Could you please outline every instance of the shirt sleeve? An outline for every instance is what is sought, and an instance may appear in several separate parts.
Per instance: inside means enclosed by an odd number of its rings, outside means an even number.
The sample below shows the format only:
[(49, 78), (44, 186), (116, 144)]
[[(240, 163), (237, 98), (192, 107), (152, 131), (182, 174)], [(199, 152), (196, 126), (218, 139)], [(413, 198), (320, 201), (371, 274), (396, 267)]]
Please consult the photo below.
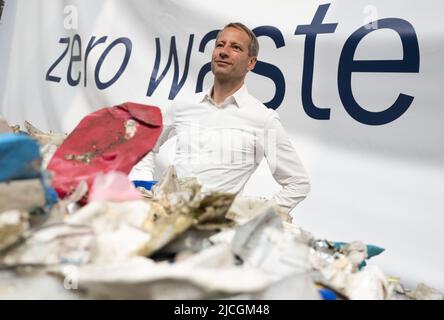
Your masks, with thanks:
[(300, 202), (305, 199), (310, 190), (310, 182), (306, 171), (297, 153), (284, 129), (276, 112), (273, 112), (265, 127), (264, 154), (267, 160), (272, 174), (274, 178), (283, 188), (271, 199), (274, 201), (288, 212), (289, 212)]
[(154, 179), (155, 162), (155, 156), (159, 151), (160, 147), (170, 138), (175, 135), (175, 113), (176, 107), (173, 102), (166, 110), (161, 110), (162, 114), (163, 122), (163, 126), (162, 131), (152, 151), (146, 154), (132, 169), (128, 176), (130, 180), (139, 180), (150, 181)]

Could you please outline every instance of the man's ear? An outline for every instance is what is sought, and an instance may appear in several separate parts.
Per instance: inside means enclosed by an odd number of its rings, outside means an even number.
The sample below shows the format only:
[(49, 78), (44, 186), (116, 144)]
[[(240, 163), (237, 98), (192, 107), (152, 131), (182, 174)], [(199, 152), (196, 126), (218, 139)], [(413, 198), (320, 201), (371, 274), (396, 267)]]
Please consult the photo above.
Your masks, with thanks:
[(253, 70), (255, 66), (257, 61), (257, 57), (250, 57), (249, 60), (249, 62), (247, 67), (248, 71), (249, 71)]

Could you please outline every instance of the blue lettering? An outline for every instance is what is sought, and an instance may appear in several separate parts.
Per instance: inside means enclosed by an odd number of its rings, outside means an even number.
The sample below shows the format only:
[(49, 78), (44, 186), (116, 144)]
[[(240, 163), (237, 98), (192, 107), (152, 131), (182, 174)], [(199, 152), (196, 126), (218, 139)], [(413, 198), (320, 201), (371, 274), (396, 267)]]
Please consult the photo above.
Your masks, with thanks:
[(314, 119), (322, 120), (326, 120), (330, 119), (330, 108), (319, 108), (313, 104), (312, 95), (313, 71), (314, 67), (315, 45), (317, 34), (334, 33), (338, 23), (322, 24), (324, 18), (330, 5), (331, 4), (325, 4), (319, 6), (310, 25), (299, 25), (295, 31), (295, 35), (306, 34), (304, 53), (303, 78), (302, 81), (302, 99), (303, 107), (307, 115)]
[(88, 44), (85, 52), (84, 71), (84, 87), (86, 87), (87, 83), (87, 62), (90, 51), (98, 44), (106, 42), (107, 36), (102, 37), (94, 43), (96, 37), (94, 35), (90, 40)]
[[(280, 106), (284, 98), (286, 85), (284, 76), (279, 68), (271, 64), (261, 61), (257, 61), (256, 65), (252, 72), (270, 78), (274, 82), (276, 90), (273, 98), (269, 102), (264, 103), (267, 107), (275, 110)], [(257, 37), (263, 36), (267, 36), (271, 38), (274, 42), (277, 48), (285, 46), (285, 42), (282, 33), (276, 27), (270, 26), (262, 26), (254, 29), (253, 31)]]
[(154, 92), (169, 70), (172, 61), (174, 60), (174, 70), (173, 79), (168, 99), (170, 100), (174, 99), (177, 94), (180, 90), (185, 82), (188, 75), (189, 66), (190, 60), (190, 56), (193, 43), (194, 35), (190, 35), (186, 57), (185, 63), (184, 72), (180, 81), (178, 81), (179, 75), (179, 66), (176, 47), (175, 36), (172, 36), (171, 39), (170, 50), (168, 59), (167, 64), (159, 78), (157, 80), (157, 75), (159, 71), (160, 61), (161, 56), (160, 39), (156, 37), (156, 51), (155, 64), (151, 75), (149, 84), (146, 96), (151, 96)]
[(66, 48), (65, 49), (62, 53), (51, 66), (48, 70), (46, 76), (46, 81), (60, 82), (61, 78), (56, 76), (51, 75), (51, 73), (60, 62), (65, 56), (69, 48), (70, 38), (68, 37), (64, 37), (66, 38), (60, 38), (59, 43), (63, 43), (67, 44)]
[[(123, 72), (128, 64), (132, 49), (132, 43), (130, 39), (123, 37), (115, 40), (107, 47), (100, 57), (96, 66), (95, 71), (95, 79), (97, 87), (101, 90), (105, 89), (112, 85), (112, 84), (116, 82)], [(100, 70), (103, 63), (106, 57), (113, 48), (119, 44), (123, 44), (125, 47), (125, 55), (120, 67), (112, 79), (107, 82), (101, 82), (99, 75)]]
[[(400, 93), (395, 102), (390, 107), (383, 111), (377, 112), (373, 112), (363, 109), (354, 99), (351, 87), (351, 76), (353, 72), (379, 72), (418, 73), (420, 64), (418, 40), (413, 26), (408, 22), (404, 20), (396, 18), (382, 19), (377, 21), (377, 29), (371, 28), (364, 26), (355, 31), (347, 40), (344, 46), (339, 60), (338, 81), (338, 89), (341, 100), (348, 114), (357, 121), (369, 125), (382, 125), (393, 121), (401, 116), (409, 107), (413, 101), (414, 97)], [(354, 55), (359, 42), (368, 34), (376, 30), (385, 28), (391, 29), (397, 32), (400, 36), (403, 48), (403, 60), (368, 60), (364, 61), (360, 60), (354, 60)]]
[[(81, 39), (79, 35), (75, 34), (72, 41), (71, 48), (71, 54), (68, 68), (67, 73), (67, 78), (68, 84), (72, 86), (76, 86), (80, 82), (81, 72), (79, 71), (77, 79), (73, 79), (72, 76), (72, 68), (73, 62), (78, 62), (82, 60), (81, 51)], [(74, 53), (75, 44), (79, 45), (78, 46), (78, 52), (75, 56)]]

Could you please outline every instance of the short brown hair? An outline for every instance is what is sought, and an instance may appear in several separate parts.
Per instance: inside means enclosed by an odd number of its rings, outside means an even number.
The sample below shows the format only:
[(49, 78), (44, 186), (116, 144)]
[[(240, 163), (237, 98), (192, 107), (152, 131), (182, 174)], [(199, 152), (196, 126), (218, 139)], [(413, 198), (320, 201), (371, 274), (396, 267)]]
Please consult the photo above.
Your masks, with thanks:
[(224, 26), (224, 28), (220, 31), (219, 32), (216, 38), (216, 41), (219, 36), (220, 32), (225, 29), (230, 27), (233, 28), (243, 31), (247, 34), (250, 39), (250, 44), (248, 48), (248, 53), (250, 57), (257, 57), (258, 55), (259, 48), (259, 44), (256, 36), (248, 27), (243, 24), (239, 22), (233, 22)]

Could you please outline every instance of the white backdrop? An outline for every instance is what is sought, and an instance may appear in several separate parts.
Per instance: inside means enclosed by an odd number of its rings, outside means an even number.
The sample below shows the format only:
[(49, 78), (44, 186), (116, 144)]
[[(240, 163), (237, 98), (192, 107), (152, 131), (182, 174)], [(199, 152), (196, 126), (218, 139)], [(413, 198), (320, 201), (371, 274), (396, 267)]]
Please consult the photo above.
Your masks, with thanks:
[[(441, 236), (444, 229), (444, 213), (441, 194), (444, 190), (444, 121), (443, 95), (444, 21), (440, 16), (444, 10), (444, 3), (439, 0), (403, 0), (381, 1), (342, 0), (327, 2), (311, 0), (299, 1), (247, 1), (227, 0), (222, 3), (202, 0), (174, 1), (104, 1), (7, 0), (0, 27), (0, 112), (11, 124), (21, 124), (27, 119), (40, 129), (69, 132), (83, 116), (102, 107), (131, 101), (168, 107), (172, 82), (184, 81), (174, 98), (179, 100), (195, 92), (201, 68), (209, 61), (213, 44), (211, 40), (199, 52), (199, 47), (208, 33), (232, 21), (240, 21), (266, 34), (259, 37), (261, 48), (259, 56), (263, 69), (249, 75), (247, 81), (249, 91), (266, 103), (272, 99), (311, 177), (312, 193), (292, 212), (295, 222), (319, 237), (342, 241), (359, 240), (384, 247), (387, 251), (372, 260), (388, 274), (398, 276), (411, 287), (421, 281), (444, 291), (444, 277), (441, 272), (444, 259)], [(352, 95), (362, 109), (373, 112), (357, 119), (349, 115), (350, 100), (339, 95), (338, 87), (346, 88), (346, 63), (340, 63), (340, 57), (357, 37), (356, 31), (371, 21), (372, 30), (357, 45), (353, 60), (411, 60), (408, 67), (398, 66), (397, 72), (379, 72), (396, 62), (389, 62), (380, 70), (370, 64), (370, 72), (354, 72), (351, 78)], [(265, 163), (246, 186), (246, 194), (270, 196), (280, 188), (272, 179)], [(365, 123), (391, 106), (401, 93), (413, 97), (406, 110), (378, 125)], [(301, 33), (314, 20), (328, 25), (316, 36), (312, 82), (307, 78), (313, 38)], [(329, 119), (318, 120), (308, 115), (303, 106), (308, 106), (310, 96), (317, 108), (330, 109)], [(150, 80), (157, 80), (167, 64), (172, 35), (177, 48), (177, 57), (172, 56), (171, 67), (155, 89)], [(165, 146), (157, 160), (159, 171), (172, 161), (173, 140)], [(203, 87), (211, 85), (212, 74), (204, 76)], [(160, 53), (159, 72), (155, 74), (156, 53)], [(312, 85), (312, 93), (304, 86), (305, 102), (302, 97), (304, 83)], [(175, 58), (177, 58), (177, 79), (173, 79)], [(185, 63), (189, 46), (189, 67)], [(419, 57), (415, 62), (415, 43)], [(307, 75), (303, 81), (304, 61)], [(314, 32), (314, 24), (307, 28)]]

